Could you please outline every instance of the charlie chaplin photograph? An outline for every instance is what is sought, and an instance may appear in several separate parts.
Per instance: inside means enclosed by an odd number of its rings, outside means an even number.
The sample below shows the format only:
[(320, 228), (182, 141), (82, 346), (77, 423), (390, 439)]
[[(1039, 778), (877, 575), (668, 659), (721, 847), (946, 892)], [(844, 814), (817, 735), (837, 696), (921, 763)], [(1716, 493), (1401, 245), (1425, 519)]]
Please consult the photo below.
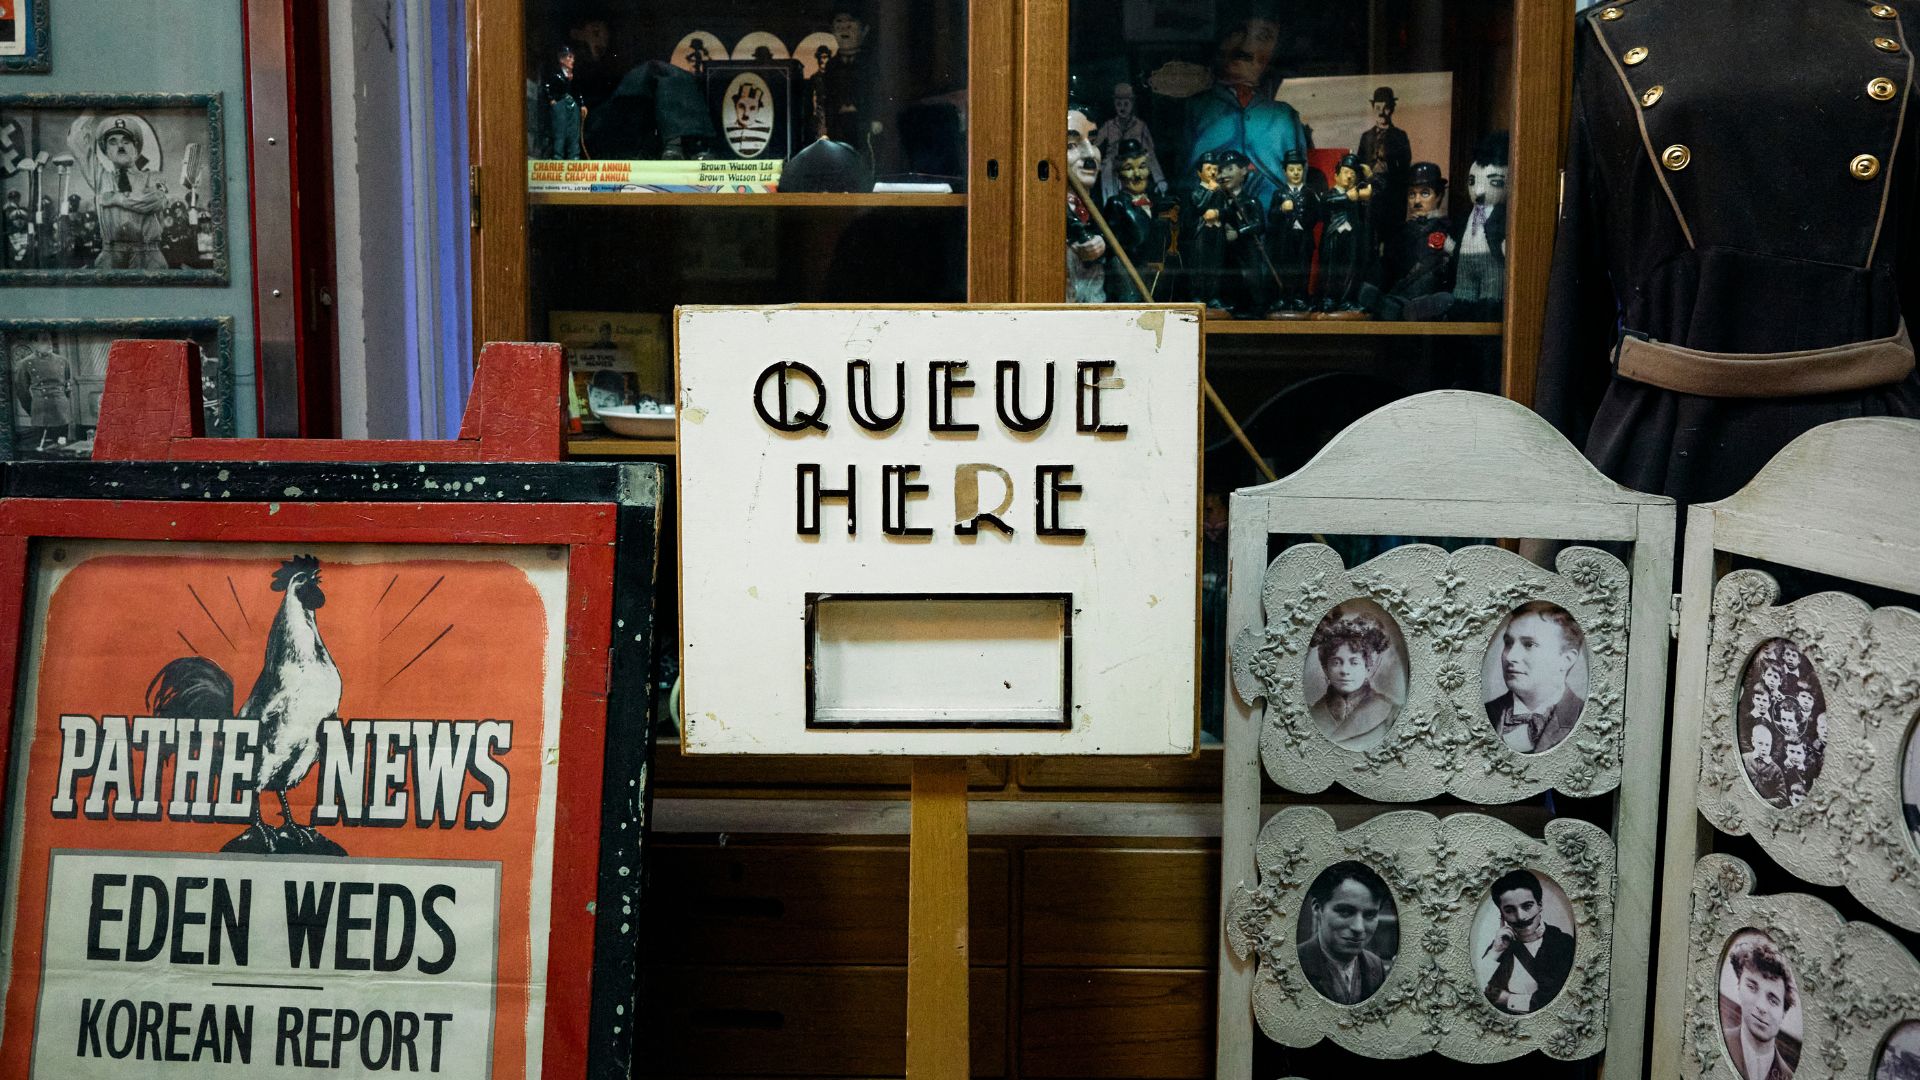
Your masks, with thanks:
[(1920, 1021), (1905, 1021), (1893, 1029), (1880, 1048), (1873, 1075), (1874, 1080), (1920, 1080)]
[(1302, 687), (1310, 716), (1327, 738), (1343, 749), (1364, 751), (1387, 738), (1406, 698), (1408, 678), (1404, 640), (1398, 626), (1391, 616), (1371, 600), (1357, 599), (1339, 605), (1320, 621), (1313, 633), (1303, 664)]
[(1808, 655), (1792, 641), (1776, 638), (1763, 643), (1749, 662), (1742, 681), (1736, 721), (1742, 765), (1756, 795), (1775, 808), (1788, 808), (1804, 801), (1824, 767), (1828, 732), (1824, 691)]
[(1476, 912), (1469, 938), (1476, 978), (1488, 1002), (1505, 1013), (1527, 1015), (1547, 1006), (1558, 996), (1573, 968), (1577, 930), (1571, 906), (1560, 886), (1549, 877), (1524, 867), (1504, 873), (1492, 883)]
[(1584, 632), (1570, 612), (1548, 601), (1534, 600), (1515, 609), (1499, 626), (1484, 658), (1482, 673), (1485, 711), (1500, 739), (1517, 752), (1529, 754), (1547, 752), (1565, 741), (1580, 719), (1588, 694), (1588, 659)]
[(1738, 931), (1729, 941), (1719, 978), (1719, 1008), (1724, 1044), (1735, 1073), (1746, 1080), (1791, 1080), (1802, 1053), (1803, 1014), (1797, 981), (1788, 963), (1770, 936), (1756, 928)]
[(91, 454), (112, 342), (124, 339), (190, 340), (200, 349), (202, 411), (207, 436), (231, 437), (235, 432), (231, 404), (233, 381), (233, 319), (222, 317), (197, 320), (86, 320), (0, 321), (0, 355), (6, 356), (5, 383), (10, 397), (11, 460), (86, 460)]
[(19, 95), (0, 97), (0, 199), (4, 204), (6, 243), (0, 253), (0, 282), (19, 284), (221, 284), (228, 274), (223, 135), (218, 95)]
[(1334, 1004), (1353, 1005), (1370, 998), (1384, 983), (1398, 952), (1397, 906), (1384, 880), (1363, 862), (1348, 860), (1330, 865), (1317, 876), (1310, 887), (1300, 913), (1297, 935), (1297, 951), (1301, 969), (1314, 989)]

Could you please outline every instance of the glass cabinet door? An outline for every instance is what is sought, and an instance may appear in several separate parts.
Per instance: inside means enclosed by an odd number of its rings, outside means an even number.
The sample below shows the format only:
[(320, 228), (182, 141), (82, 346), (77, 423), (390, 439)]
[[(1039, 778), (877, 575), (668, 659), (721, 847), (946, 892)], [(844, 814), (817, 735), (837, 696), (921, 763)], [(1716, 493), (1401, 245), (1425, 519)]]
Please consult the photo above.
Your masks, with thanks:
[[(969, 62), (982, 33), (1011, 39), (1008, 0), (850, 0), (846, 3), (752, 0), (707, 5), (687, 0), (481, 0), (476, 6), (480, 140), (485, 163), (477, 278), (494, 283), (479, 297), (481, 334), (561, 342), (574, 375), (576, 433), (597, 443), (589, 452), (670, 451), (670, 442), (612, 442), (606, 412), (669, 403), (672, 392), (670, 311), (678, 304), (966, 302), (1010, 277), (990, 264), (1011, 261), (1008, 243), (974, 266), (983, 235), (969, 220), (994, 198), (999, 166), (993, 140), (1010, 137), (1010, 87), (973, 89)], [(495, 196), (515, 207), (487, 212)]]
[(1214, 332), (1497, 334), (1504, 312), (1514, 104), (1512, 3), (1397, 0), (1330, 6), (1239, 0), (1070, 0), (1063, 296), (1075, 303), (1175, 300), (1204, 304)]

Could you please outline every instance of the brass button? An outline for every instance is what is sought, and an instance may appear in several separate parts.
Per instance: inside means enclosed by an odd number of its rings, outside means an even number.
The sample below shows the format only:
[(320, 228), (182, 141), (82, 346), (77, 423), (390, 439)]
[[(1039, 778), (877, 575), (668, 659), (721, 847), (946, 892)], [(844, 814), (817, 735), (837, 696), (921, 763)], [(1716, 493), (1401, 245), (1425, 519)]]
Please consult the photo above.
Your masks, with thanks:
[(1869, 154), (1862, 154), (1854, 158), (1850, 164), (1850, 172), (1854, 178), (1864, 181), (1873, 180), (1880, 172), (1881, 164), (1877, 157)]
[(1891, 79), (1880, 77), (1870, 81), (1867, 88), (1868, 95), (1877, 100), (1884, 101), (1893, 99), (1899, 90), (1896, 85)]
[(1662, 163), (1667, 170), (1676, 172), (1686, 168), (1690, 162), (1690, 150), (1683, 144), (1674, 144), (1666, 149), (1662, 156)]
[(1623, 16), (1623, 11), (1618, 7), (1608, 7), (1601, 11), (1599, 16), (1602, 20), (1609, 21), (1617, 20)]
[(1877, 18), (1889, 20), (1893, 19), (1897, 17), (1897, 12), (1891, 6), (1883, 4), (1879, 4), (1870, 9), (1871, 14)]
[(1892, 53), (1897, 53), (1901, 51), (1900, 44), (1892, 39), (1885, 37), (1877, 37), (1872, 41), (1875, 47), (1885, 52)]
[(1664, 90), (1662, 85), (1655, 85), (1643, 92), (1640, 99), (1642, 106), (1649, 108), (1656, 104), (1662, 97)]
[(1633, 47), (1626, 52), (1622, 58), (1624, 64), (1628, 66), (1634, 66), (1646, 60), (1648, 55), (1648, 49), (1644, 47)]

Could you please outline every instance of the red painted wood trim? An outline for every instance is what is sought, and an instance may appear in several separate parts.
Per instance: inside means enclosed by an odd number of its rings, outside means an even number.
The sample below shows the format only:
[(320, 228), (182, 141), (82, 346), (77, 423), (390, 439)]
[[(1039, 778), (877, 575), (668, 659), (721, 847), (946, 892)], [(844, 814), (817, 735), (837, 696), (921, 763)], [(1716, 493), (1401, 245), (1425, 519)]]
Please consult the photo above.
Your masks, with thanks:
[(564, 358), (559, 345), (492, 342), (483, 349), (458, 440), (420, 440), (205, 439), (198, 402), (199, 377), (193, 348), (186, 342), (119, 341), (112, 345), (95, 440), (94, 460), (369, 462), (425, 461), (556, 462), (565, 455)]
[[(141, 540), (306, 543), (516, 544), (610, 545), (616, 536), (617, 508), (609, 504), (256, 503), (9, 499), (0, 501), (0, 543), (10, 536)], [(0, 562), (0, 591), (9, 588)], [(602, 585), (612, 579), (611, 570), (601, 579)]]
[(546, 979), (546, 1017), (542, 1075), (551, 1078), (584, 1076), (591, 1018), (595, 931), (594, 905), (597, 895), (612, 611), (611, 592), (603, 584), (613, 580), (615, 556), (612, 544), (574, 547), (570, 553), (567, 608), (568, 620), (561, 706), (561, 735), (556, 783), (558, 787), (553, 838), (553, 870)]

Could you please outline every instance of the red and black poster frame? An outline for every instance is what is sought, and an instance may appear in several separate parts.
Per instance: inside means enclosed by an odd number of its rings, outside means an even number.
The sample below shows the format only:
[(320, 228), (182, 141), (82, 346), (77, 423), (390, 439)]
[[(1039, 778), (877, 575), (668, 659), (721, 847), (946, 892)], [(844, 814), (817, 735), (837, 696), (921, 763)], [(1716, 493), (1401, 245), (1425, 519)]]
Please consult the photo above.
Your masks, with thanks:
[(17, 689), (0, 697), (0, 808), (10, 804), (16, 703), (29, 627), (34, 543), (57, 539), (350, 544), (540, 545), (565, 547), (569, 564), (560, 717), (563, 747), (604, 747), (604, 753), (561, 752), (556, 787), (542, 1075), (553, 1079), (628, 1077), (633, 1058), (644, 840), (650, 795), (653, 615), (662, 482), (658, 465), (563, 462), (562, 359), (556, 346), (491, 345), (483, 354), (461, 439), (436, 442), (205, 439), (198, 435), (196, 356), (183, 342), (119, 342), (113, 347), (92, 462), (11, 462), (0, 467), (0, 683)]

